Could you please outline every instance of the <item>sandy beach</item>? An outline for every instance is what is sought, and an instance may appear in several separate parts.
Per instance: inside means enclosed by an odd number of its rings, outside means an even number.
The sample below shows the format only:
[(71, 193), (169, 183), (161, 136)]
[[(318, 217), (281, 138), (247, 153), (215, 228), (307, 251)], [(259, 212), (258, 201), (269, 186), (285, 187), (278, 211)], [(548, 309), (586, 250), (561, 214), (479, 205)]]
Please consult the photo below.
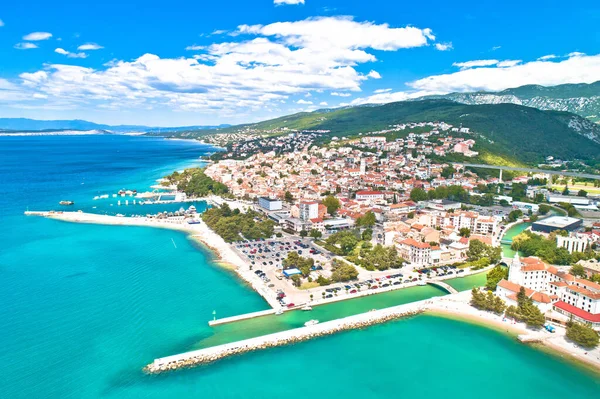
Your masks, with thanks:
[(533, 345), (549, 352), (556, 356), (582, 364), (600, 374), (600, 347), (590, 350), (579, 347), (565, 337), (566, 329), (555, 325), (556, 333), (550, 333), (543, 329), (537, 330), (530, 329), (523, 323), (515, 323), (500, 316), (492, 313), (476, 309), (469, 304), (471, 295), (469, 290), (456, 294), (434, 298), (427, 306), (427, 313), (434, 315), (478, 324), (513, 335), (522, 337)]

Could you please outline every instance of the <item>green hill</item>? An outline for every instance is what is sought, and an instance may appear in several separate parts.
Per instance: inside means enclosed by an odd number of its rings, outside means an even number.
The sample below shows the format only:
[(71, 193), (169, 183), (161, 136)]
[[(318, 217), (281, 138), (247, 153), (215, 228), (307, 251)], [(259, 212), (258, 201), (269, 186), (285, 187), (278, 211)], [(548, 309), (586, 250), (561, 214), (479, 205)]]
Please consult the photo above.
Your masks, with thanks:
[(349, 137), (362, 133), (387, 129), (391, 125), (400, 123), (444, 121), (455, 126), (462, 125), (483, 136), (477, 139), (479, 151), (499, 156), (504, 159), (529, 164), (541, 162), (548, 155), (567, 160), (578, 159), (597, 159), (600, 155), (600, 126), (571, 113), (554, 111), (544, 111), (533, 108), (510, 104), (476, 105), (462, 104), (446, 100), (424, 100), (344, 108), (333, 110), (322, 110), (309, 113), (299, 113), (253, 124), (240, 125), (222, 129), (197, 132), (189, 132), (192, 138), (211, 133), (260, 132), (270, 134), (284, 133), (284, 128), (298, 130), (329, 130), (323, 140), (327, 141), (333, 137)]

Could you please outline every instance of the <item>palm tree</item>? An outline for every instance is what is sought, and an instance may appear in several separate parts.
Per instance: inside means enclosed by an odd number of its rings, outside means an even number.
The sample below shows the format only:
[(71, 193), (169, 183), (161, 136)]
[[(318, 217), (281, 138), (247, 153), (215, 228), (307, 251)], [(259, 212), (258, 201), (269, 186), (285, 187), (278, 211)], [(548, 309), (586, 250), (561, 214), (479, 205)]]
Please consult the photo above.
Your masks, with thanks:
[(312, 303), (313, 299), (313, 295), (311, 292), (310, 296), (310, 300)]

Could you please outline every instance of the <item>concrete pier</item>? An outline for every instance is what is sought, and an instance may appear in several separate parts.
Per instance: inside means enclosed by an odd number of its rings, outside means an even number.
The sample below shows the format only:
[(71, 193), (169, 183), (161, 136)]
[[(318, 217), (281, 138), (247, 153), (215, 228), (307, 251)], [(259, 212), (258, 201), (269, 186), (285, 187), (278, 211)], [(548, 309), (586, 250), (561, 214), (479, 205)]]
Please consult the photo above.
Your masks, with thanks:
[(223, 358), (257, 350), (297, 343), (318, 337), (328, 335), (347, 330), (362, 328), (392, 320), (410, 316), (423, 312), (432, 300), (425, 300), (364, 313), (318, 324), (294, 329), (231, 343), (172, 356), (156, 359), (143, 370), (148, 373), (157, 373), (196, 366), (211, 363)]
[(243, 320), (274, 314), (276, 311), (276, 309), (268, 309), (266, 310), (244, 314), (223, 318), (209, 321), (209, 326), (214, 326), (238, 321)]

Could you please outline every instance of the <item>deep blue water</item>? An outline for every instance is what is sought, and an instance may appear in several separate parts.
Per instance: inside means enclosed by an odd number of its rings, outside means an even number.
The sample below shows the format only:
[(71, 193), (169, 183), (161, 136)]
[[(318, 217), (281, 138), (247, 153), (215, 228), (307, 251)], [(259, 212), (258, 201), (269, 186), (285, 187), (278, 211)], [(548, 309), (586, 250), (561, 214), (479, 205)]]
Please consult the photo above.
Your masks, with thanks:
[(230, 273), (214, 265), (209, 255), (181, 233), (160, 229), (73, 224), (22, 215), (25, 209), (57, 209), (60, 199), (75, 200), (75, 209), (114, 211), (110, 201), (92, 201), (95, 195), (112, 193), (122, 188), (146, 189), (159, 177), (197, 162), (197, 157), (212, 149), (195, 143), (148, 138), (116, 136), (0, 138), (0, 177), (3, 189), (0, 199), (0, 398), (306, 398), (396, 398), (400, 397), (499, 398), (518, 395), (527, 398), (557, 397), (584, 398), (596, 397), (600, 389), (598, 378), (554, 357), (519, 344), (505, 335), (469, 324), (425, 316), (345, 333), (292, 346), (227, 359), (214, 365), (157, 376), (145, 376), (140, 369), (156, 357), (179, 353), (209, 341), (215, 332), (206, 325), (215, 309), (220, 317), (267, 308), (263, 300)]

